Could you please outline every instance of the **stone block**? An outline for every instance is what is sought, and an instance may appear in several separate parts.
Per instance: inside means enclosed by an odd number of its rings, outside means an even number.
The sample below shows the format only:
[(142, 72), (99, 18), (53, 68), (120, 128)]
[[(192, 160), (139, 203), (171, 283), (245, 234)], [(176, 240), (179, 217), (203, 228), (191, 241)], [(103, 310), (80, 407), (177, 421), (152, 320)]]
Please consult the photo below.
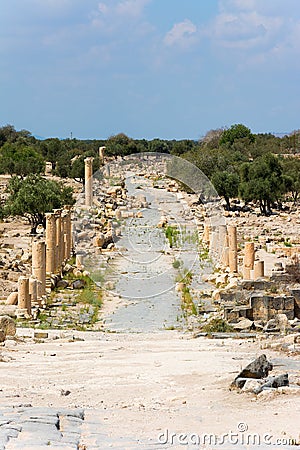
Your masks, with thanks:
[(290, 310), (294, 311), (295, 307), (295, 298), (292, 296), (286, 296), (284, 299), (284, 309), (286, 310)]
[(4, 332), (5, 336), (14, 336), (16, 333), (16, 325), (14, 319), (13, 320), (10, 316), (4, 315), (5, 316), (0, 316), (0, 330), (2, 330)]
[(290, 288), (290, 292), (291, 294), (294, 298), (294, 311), (295, 317), (300, 318), (300, 289), (298, 289)]
[(18, 299), (18, 292), (13, 292), (11, 293), (10, 293), (6, 300), (6, 305), (17, 305)]
[(269, 318), (269, 300), (273, 297), (261, 295), (256, 294), (251, 296), (250, 301), (250, 308), (252, 308), (252, 311), (253, 315), (252, 320), (268, 320)]
[(239, 312), (234, 310), (227, 310), (224, 315), (226, 320), (231, 323), (233, 323), (237, 322), (240, 316), (239, 317)]
[(284, 298), (280, 296), (276, 296), (278, 297), (272, 297), (274, 298), (270, 299), (270, 303), (269, 304), (270, 308), (272, 308), (276, 310), (280, 310), (284, 309)]
[(284, 273), (280, 273), (280, 272), (278, 273), (274, 273), (270, 278), (271, 281), (274, 282), (286, 283), (290, 283), (292, 279), (291, 275)]
[(268, 319), (274, 319), (277, 315), (278, 314), (282, 314), (282, 310), (277, 310), (273, 308), (269, 307), (268, 310)]
[(300, 320), (300, 301), (296, 300), (295, 301), (295, 310), (294, 308), (295, 317), (299, 318)]
[(296, 317), (295, 316), (294, 310), (283, 310), (282, 313), (286, 315), (288, 319), (288, 320), (292, 320)]
[(300, 289), (294, 288), (290, 288), (289, 291), (291, 294), (295, 299), (296, 300), (300, 302)]

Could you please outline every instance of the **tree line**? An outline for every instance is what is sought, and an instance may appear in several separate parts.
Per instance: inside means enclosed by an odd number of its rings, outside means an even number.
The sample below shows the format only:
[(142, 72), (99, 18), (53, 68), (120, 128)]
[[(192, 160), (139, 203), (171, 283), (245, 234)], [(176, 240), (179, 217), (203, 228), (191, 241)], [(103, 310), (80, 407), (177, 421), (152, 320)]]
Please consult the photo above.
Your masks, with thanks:
[[(18, 201), (21, 205), (20, 187), (27, 178), (26, 190), (30, 190), (30, 183), (42, 187), (41, 176), (44, 172), (46, 161), (52, 162), (53, 174), (63, 178), (72, 178), (80, 182), (84, 181), (84, 159), (89, 156), (94, 157), (93, 170), (97, 171), (100, 166), (98, 148), (105, 145), (107, 157), (127, 156), (134, 153), (149, 152), (167, 153), (185, 158), (194, 164), (211, 180), (220, 196), (222, 196), (228, 209), (232, 209), (232, 198), (242, 199), (245, 203), (256, 202), (259, 206), (262, 214), (267, 215), (275, 208), (282, 208), (284, 200), (289, 197), (294, 203), (298, 202), (300, 189), (300, 159), (296, 157), (299, 150), (298, 146), (300, 134), (299, 130), (281, 137), (269, 133), (261, 134), (253, 134), (249, 128), (242, 124), (235, 124), (226, 129), (222, 128), (208, 131), (204, 137), (197, 141), (192, 140), (132, 139), (122, 132), (105, 140), (101, 139), (88, 140), (51, 138), (43, 140), (35, 138), (27, 129), (18, 131), (11, 125), (0, 126), (0, 173), (12, 175), (14, 182), (9, 184), (10, 198), (6, 205), (10, 204), (10, 212), (18, 211), (21, 215), (21, 209), (11, 207), (16, 201), (16, 188), (19, 193)], [(61, 189), (61, 197), (70, 195)], [(52, 205), (53, 201), (48, 199), (48, 203)], [(48, 192), (44, 185), (44, 191)]]

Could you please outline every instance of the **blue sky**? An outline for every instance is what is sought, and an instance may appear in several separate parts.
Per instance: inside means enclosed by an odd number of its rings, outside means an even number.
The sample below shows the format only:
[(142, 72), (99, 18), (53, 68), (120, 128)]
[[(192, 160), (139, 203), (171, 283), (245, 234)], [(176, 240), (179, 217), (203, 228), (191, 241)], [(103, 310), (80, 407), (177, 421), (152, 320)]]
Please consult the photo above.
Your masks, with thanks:
[(289, 132), (300, 128), (300, 0), (2, 0), (0, 18), (0, 125), (12, 124), (18, 129), (24, 128), (39, 136), (64, 138), (72, 136), (80, 138), (104, 138), (122, 132), (133, 138), (197, 139), (212, 129), (243, 123), (254, 132)]

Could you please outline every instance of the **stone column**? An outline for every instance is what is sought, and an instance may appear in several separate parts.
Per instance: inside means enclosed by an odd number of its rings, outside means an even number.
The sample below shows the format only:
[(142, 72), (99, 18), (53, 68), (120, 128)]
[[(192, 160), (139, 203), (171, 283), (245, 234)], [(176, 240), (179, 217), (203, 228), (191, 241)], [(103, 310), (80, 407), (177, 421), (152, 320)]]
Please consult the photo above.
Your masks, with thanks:
[(18, 312), (21, 316), (26, 314), (31, 315), (31, 305), (29, 291), (29, 279), (28, 277), (21, 276), (18, 280)]
[(54, 273), (56, 268), (56, 216), (52, 213), (47, 213), (46, 216), (46, 273), (50, 274)]
[(237, 249), (237, 227), (235, 226), (228, 226), (228, 236), (229, 256), (229, 264), (230, 272), (233, 273), (237, 273), (238, 271)]
[(62, 218), (62, 234), (63, 232), (62, 241), (62, 248), (63, 246), (62, 257), (63, 261), (67, 261), (70, 257), (71, 249), (71, 243), (70, 236), (71, 238), (70, 219), (70, 212), (68, 211), (63, 211)]
[(90, 207), (92, 206), (93, 198), (93, 166), (92, 168), (93, 158), (89, 157), (84, 160), (85, 166), (85, 203), (86, 207)]
[[(210, 234), (209, 251), (210, 252), (212, 256), (216, 257), (218, 255), (219, 245), (219, 234), (217, 229), (213, 228)], [(218, 260), (217, 262), (219, 262)]]
[(120, 209), (116, 209), (115, 213), (115, 217), (117, 221), (120, 221), (122, 218), (122, 213)]
[(205, 244), (209, 245), (210, 239), (210, 234), (211, 228), (209, 224), (208, 223), (204, 223), (203, 237), (202, 239), (204, 244)]
[(99, 154), (100, 164), (102, 164), (103, 166), (104, 162), (104, 159), (106, 147), (105, 146), (101, 146), (100, 148), (99, 146)]
[(59, 272), (61, 271), (62, 259), (62, 254), (63, 250), (62, 243), (62, 234), (63, 236), (62, 227), (62, 219), (61, 215), (62, 211), (61, 209), (55, 209), (54, 211), (56, 222), (56, 249), (55, 268), (55, 272)]
[(225, 268), (229, 267), (229, 247), (227, 246), (228, 247), (224, 247), (222, 255), (221, 263)]
[(228, 241), (227, 226), (225, 225), (220, 225), (219, 228), (219, 238), (220, 258), (220, 262), (223, 266), (227, 267), (229, 264), (229, 260)]
[(67, 219), (67, 227), (68, 231), (67, 236), (67, 249), (68, 259), (69, 257), (70, 259), (73, 248), (73, 236), (72, 223), (72, 219), (71, 212), (70, 210)]
[(81, 254), (77, 254), (76, 257), (76, 268), (78, 269), (82, 269), (84, 268), (83, 261), (83, 255)]
[(67, 215), (65, 211), (62, 211), (61, 222), (62, 220), (62, 252), (61, 250), (62, 256), (62, 262), (64, 262), (67, 258), (67, 251), (66, 246), (67, 236), (66, 238), (67, 232), (67, 224), (66, 219)]
[(106, 164), (105, 167), (105, 171), (104, 169), (103, 174), (106, 178), (110, 178), (110, 168), (109, 164)]
[(42, 302), (42, 298), (44, 295), (44, 293), (42, 291), (42, 283), (40, 281), (36, 280), (37, 286), (37, 292), (38, 304), (40, 305)]
[(254, 243), (252, 242), (246, 242), (245, 245), (244, 253), (243, 272), (243, 278), (249, 280), (251, 279), (251, 271), (254, 267), (255, 253)]
[(30, 277), (29, 280), (29, 292), (31, 303), (31, 305), (34, 305), (39, 306), (41, 303), (38, 298), (38, 281), (36, 278), (32, 277)]
[(45, 295), (46, 283), (46, 245), (44, 241), (33, 241), (32, 246), (32, 274), (41, 284), (39, 295)]
[(65, 253), (65, 259), (67, 260), (71, 257), (72, 245), (72, 240), (73, 242), (72, 235), (72, 225), (71, 210), (69, 206), (65, 206), (64, 209), (64, 233)]
[(264, 261), (256, 261), (254, 264), (254, 280), (264, 277)]

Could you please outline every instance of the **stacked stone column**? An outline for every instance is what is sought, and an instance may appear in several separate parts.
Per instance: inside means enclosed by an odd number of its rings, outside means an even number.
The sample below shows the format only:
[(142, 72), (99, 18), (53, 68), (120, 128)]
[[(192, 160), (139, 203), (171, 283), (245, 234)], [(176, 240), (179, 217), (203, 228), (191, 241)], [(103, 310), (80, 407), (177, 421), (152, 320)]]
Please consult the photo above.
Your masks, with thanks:
[(40, 306), (42, 298), (46, 293), (46, 274), (50, 275), (61, 271), (63, 262), (70, 258), (72, 249), (72, 233), (71, 212), (69, 209), (64, 211), (58, 210), (46, 214), (46, 242), (42, 240), (36, 240), (32, 242), (32, 275), (28, 277), (21, 276), (18, 281), (18, 313), (19, 317), (29, 317), (31, 314), (31, 305)]
[(54, 213), (47, 213), (46, 216), (46, 272), (49, 274), (55, 273), (56, 267), (56, 217)]
[(220, 225), (219, 228), (219, 235), (220, 255), (220, 259), (221, 263), (224, 267), (228, 267), (229, 265), (229, 256), (228, 237), (227, 226), (225, 225)]
[(66, 210), (64, 210), (62, 216), (62, 228), (63, 238), (62, 236), (63, 242), (63, 261), (65, 261), (69, 259), (71, 255), (72, 241), (72, 232), (71, 215), (70, 211)]
[(254, 264), (254, 280), (256, 280), (260, 278), (263, 278), (265, 274), (264, 273), (264, 261), (255, 261)]
[(32, 277), (29, 278), (29, 293), (31, 306), (36, 305), (36, 306), (40, 306), (41, 304), (41, 284), (37, 279), (32, 276)]
[(100, 147), (99, 148), (99, 154), (100, 164), (104, 165), (102, 164), (104, 164), (104, 160), (106, 147), (104, 146)]
[(66, 228), (67, 232), (66, 241), (66, 246), (67, 258), (68, 260), (71, 256), (72, 249), (73, 245), (72, 234), (72, 225), (71, 212), (69, 209), (67, 217), (67, 223)]
[[(30, 281), (32, 301), (36, 301), (40, 302), (41, 297), (45, 295), (46, 291), (46, 245), (44, 241), (34, 241), (32, 244), (32, 275), (33, 279)], [(36, 282), (33, 282), (35, 278)]]
[(244, 253), (243, 270), (243, 278), (247, 280), (251, 280), (251, 272), (254, 268), (255, 254), (255, 250), (254, 243), (252, 242), (246, 242), (245, 245)]
[(210, 233), (209, 250), (211, 256), (215, 257), (218, 255), (219, 245), (219, 235), (218, 230), (214, 227), (213, 226)]
[(56, 242), (55, 263), (55, 272), (60, 272), (63, 260), (63, 255), (64, 251), (63, 248), (63, 236), (62, 215), (62, 210), (60, 209), (56, 209), (54, 210), (56, 221)]
[(229, 264), (229, 268), (231, 273), (237, 273), (238, 271), (238, 266), (237, 245), (237, 227), (235, 226), (228, 226), (228, 242), (229, 252), (228, 256)]
[(71, 211), (67, 210), (62, 211), (60, 208), (51, 213), (46, 213), (46, 272), (49, 274), (60, 272), (63, 262), (70, 258), (72, 249), (72, 234)]
[(92, 168), (93, 161), (93, 157), (89, 157), (84, 160), (85, 166), (85, 206), (87, 207), (91, 207), (93, 202), (93, 166)]
[(19, 317), (23, 317), (30, 316), (31, 314), (31, 305), (29, 289), (29, 279), (28, 277), (21, 276), (18, 280), (18, 315)]
[(204, 244), (205, 244), (209, 245), (210, 241), (210, 235), (211, 227), (208, 222), (205, 222), (204, 224), (203, 237), (202, 239)]

